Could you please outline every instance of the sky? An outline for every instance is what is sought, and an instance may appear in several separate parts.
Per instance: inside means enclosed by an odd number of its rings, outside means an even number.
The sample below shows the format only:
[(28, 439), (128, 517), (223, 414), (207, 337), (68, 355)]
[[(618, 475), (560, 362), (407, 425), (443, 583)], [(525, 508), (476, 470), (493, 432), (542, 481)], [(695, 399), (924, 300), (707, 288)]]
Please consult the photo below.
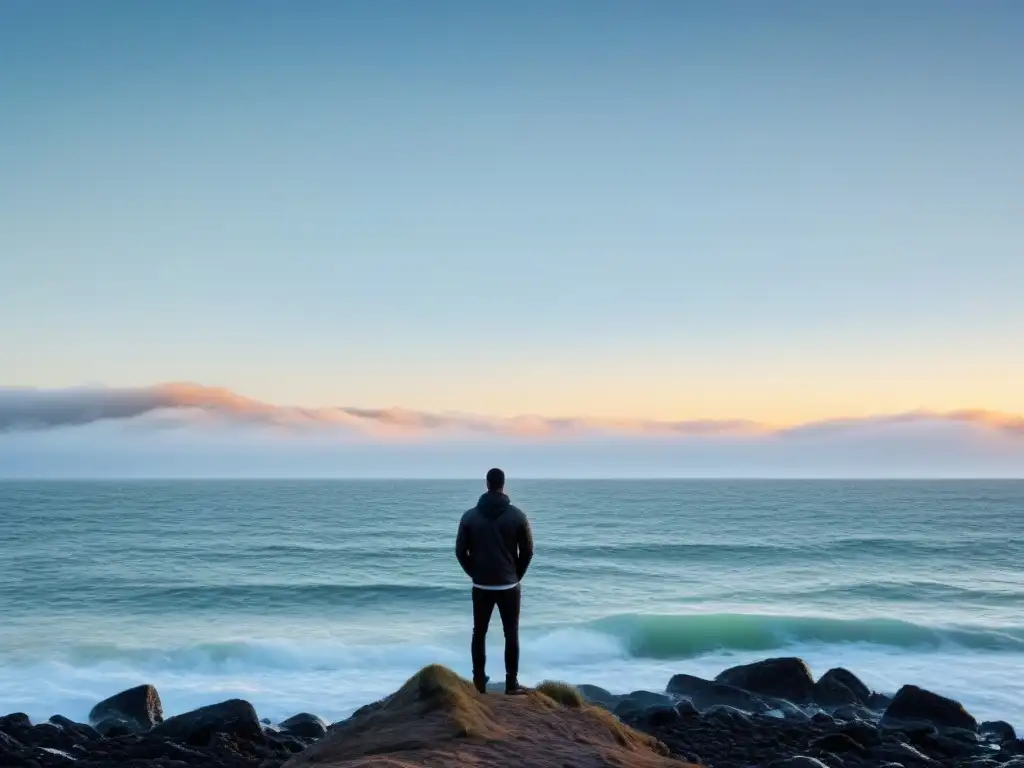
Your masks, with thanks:
[[(0, 413), (27, 392), (43, 397), (105, 392), (116, 399), (178, 381), (225, 390), (277, 408), (397, 409), (422, 415), (456, 412), (485, 420), (578, 417), (587, 427), (572, 439), (593, 446), (592, 425), (615, 423), (615, 440), (652, 439), (650, 422), (744, 422), (769, 431), (848, 419), (874, 427), (894, 414), (934, 413), (952, 452), (943, 472), (1024, 474), (1015, 436), (987, 420), (946, 419), (962, 411), (1024, 414), (1024, 63), (1024, 6), (1010, 0), (987, 2), (520, 2), (136, 2), (44, 3), (4, 0), (0, 6), (0, 324)], [(110, 438), (105, 431), (147, 415), (28, 428), (12, 416), (0, 437), (0, 475), (71, 466), (68, 445)], [(666, 454), (635, 471), (776, 473), (778, 454), (762, 446), (761, 460), (708, 459), (707, 436), (686, 436), (695, 454)], [(914, 474), (919, 454), (887, 436), (880, 444), (885, 457)], [(877, 471), (840, 453), (822, 472)], [(557, 440), (543, 431), (532, 436), (535, 460)], [(607, 448), (610, 473), (636, 449)], [(209, 408), (175, 401), (164, 410)]]

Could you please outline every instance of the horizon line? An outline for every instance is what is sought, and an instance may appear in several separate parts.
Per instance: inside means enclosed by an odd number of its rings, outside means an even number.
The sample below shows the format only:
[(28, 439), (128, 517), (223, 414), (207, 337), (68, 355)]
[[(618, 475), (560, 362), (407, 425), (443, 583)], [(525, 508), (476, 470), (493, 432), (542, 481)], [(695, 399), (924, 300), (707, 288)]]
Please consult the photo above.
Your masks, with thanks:
[[(829, 475), (815, 476), (783, 475), (721, 475), (675, 475), (586, 477), (582, 476), (514, 476), (510, 487), (519, 482), (764, 482), (898, 482), (917, 483), (940, 482), (1024, 482), (1024, 474), (1018, 475), (960, 475), (938, 476), (908, 475), (904, 476), (864, 475)], [(154, 481), (215, 482), (434, 482), (483, 482), (482, 477), (376, 476), (312, 475), (276, 476), (234, 475), (212, 476), (190, 475), (146, 475), (126, 476), (104, 475), (89, 476), (63, 475), (46, 476), (40, 475), (11, 476), (0, 475), (0, 483), (19, 482), (150, 482)]]

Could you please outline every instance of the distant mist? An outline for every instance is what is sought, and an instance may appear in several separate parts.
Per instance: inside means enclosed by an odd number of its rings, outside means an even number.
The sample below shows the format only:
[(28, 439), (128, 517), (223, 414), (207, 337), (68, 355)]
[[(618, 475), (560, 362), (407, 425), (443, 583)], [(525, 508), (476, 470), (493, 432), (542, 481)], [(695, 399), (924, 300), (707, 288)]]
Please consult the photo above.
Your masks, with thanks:
[(526, 416), (502, 419), (455, 413), (432, 414), (402, 409), (368, 409), (352, 407), (306, 408), (278, 406), (246, 398), (229, 391), (188, 384), (168, 384), (142, 388), (0, 389), (0, 477), (477, 477), (495, 463), (522, 477), (1024, 477), (1024, 417), (971, 409), (937, 414), (923, 411), (854, 419), (842, 418), (777, 428), (742, 420), (652, 421)]

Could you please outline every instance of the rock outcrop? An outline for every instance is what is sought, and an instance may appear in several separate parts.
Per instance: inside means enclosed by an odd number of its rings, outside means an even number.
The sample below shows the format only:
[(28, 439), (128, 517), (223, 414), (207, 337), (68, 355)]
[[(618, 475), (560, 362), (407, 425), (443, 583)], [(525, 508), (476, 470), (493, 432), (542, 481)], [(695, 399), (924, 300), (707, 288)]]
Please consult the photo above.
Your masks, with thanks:
[(151, 685), (142, 685), (121, 692), (96, 704), (89, 713), (89, 723), (95, 726), (105, 721), (109, 723), (122, 722), (128, 731), (146, 731), (163, 721), (163, 712), (162, 703), (155, 687)]
[(682, 768), (683, 764), (669, 757), (667, 748), (655, 739), (625, 726), (606, 712), (581, 701), (565, 703), (543, 694), (543, 688), (524, 696), (478, 695), (471, 685), (443, 667), (431, 666), (421, 671), (379, 707), (332, 726), (330, 734), (286, 763), (286, 768), (363, 768), (391, 766), (530, 766), (534, 768), (596, 768), (615, 764), (640, 768)]
[(882, 726), (898, 728), (908, 723), (928, 723), (941, 728), (956, 728), (976, 731), (978, 726), (977, 721), (963, 707), (960, 703), (913, 685), (905, 685), (898, 691), (882, 717)]
[(727, 685), (753, 693), (786, 700), (796, 704), (805, 704), (814, 701), (814, 680), (808, 667), (802, 659), (788, 657), (768, 659), (750, 664), (730, 668), (722, 672), (715, 678), (715, 682)]

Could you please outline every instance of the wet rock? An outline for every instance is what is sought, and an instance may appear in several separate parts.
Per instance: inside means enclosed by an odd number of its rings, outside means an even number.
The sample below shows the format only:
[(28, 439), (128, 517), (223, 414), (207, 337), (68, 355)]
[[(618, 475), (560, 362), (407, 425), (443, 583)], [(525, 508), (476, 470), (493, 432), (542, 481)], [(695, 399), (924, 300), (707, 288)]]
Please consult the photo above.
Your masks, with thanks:
[(288, 735), (302, 739), (315, 740), (324, 736), (327, 731), (327, 724), (319, 717), (310, 713), (301, 713), (287, 719), (279, 724), (280, 730)]
[(813, 696), (815, 703), (822, 707), (830, 710), (837, 707), (860, 705), (856, 696), (849, 688), (837, 681), (821, 679), (815, 683)]
[(621, 699), (612, 712), (621, 718), (636, 719), (641, 717), (646, 710), (656, 707), (670, 707), (674, 704), (673, 700), (666, 695), (647, 691), (635, 691), (621, 698)]
[(637, 690), (626, 695), (626, 698), (641, 704), (646, 707), (661, 706), (672, 706), (673, 700), (665, 694), (641, 690)]
[(881, 693), (873, 692), (869, 698), (866, 704), (869, 709), (876, 712), (884, 712), (892, 702), (892, 697)]
[(268, 745), (274, 750), (284, 754), (296, 754), (304, 750), (307, 745), (300, 739), (281, 733), (275, 734), (268, 734)]
[(730, 729), (749, 729), (751, 725), (750, 717), (744, 712), (736, 708), (725, 705), (715, 705), (707, 710), (704, 714), (705, 718), (717, 721)]
[(881, 736), (876, 728), (862, 721), (856, 721), (843, 724), (839, 732), (845, 735), (865, 747), (870, 748), (880, 745), (883, 742)]
[(812, 703), (814, 693), (814, 681), (805, 662), (798, 658), (789, 657), (769, 659), (731, 668), (724, 671), (715, 678), (715, 682), (733, 686), (754, 693), (787, 700), (799, 704)]
[(76, 762), (77, 757), (64, 750), (50, 747), (40, 747), (37, 752), (37, 757), (48, 768), (52, 766), (71, 766)]
[(55, 715), (50, 718), (49, 722), (61, 727), (64, 731), (74, 735), (79, 743), (93, 741), (101, 738), (101, 734), (94, 728), (88, 724), (78, 723), (60, 715)]
[(13, 713), (5, 716), (0, 716), (0, 731), (12, 736), (16, 737), (19, 732), (26, 730), (32, 726), (31, 721), (27, 714), (21, 713)]
[(845, 668), (837, 667), (829, 670), (817, 680), (817, 684), (824, 684), (830, 686), (837, 683), (854, 695), (853, 703), (868, 704), (872, 694), (871, 690), (855, 675)]
[(815, 758), (807, 756), (796, 756), (789, 758), (775, 761), (769, 764), (769, 768), (829, 768), (826, 764)]
[(22, 751), (25, 745), (13, 737), (9, 735), (4, 731), (0, 731), (0, 755), (7, 755)]
[(586, 684), (576, 687), (587, 702), (612, 710), (620, 702), (622, 697), (611, 693), (605, 689), (591, 685)]
[(163, 738), (182, 741), (187, 744), (199, 746), (208, 744), (221, 734), (252, 742), (265, 742), (266, 738), (255, 710), (249, 702), (239, 699), (232, 699), (169, 718), (156, 726), (151, 733)]
[(912, 685), (906, 685), (899, 690), (883, 716), (881, 724), (885, 727), (894, 727), (906, 722), (924, 722), (931, 723), (941, 728), (960, 728), (972, 731), (977, 731), (977, 721), (958, 702)]
[(813, 695), (815, 703), (822, 707), (831, 708), (846, 706), (864, 705), (870, 697), (870, 692), (864, 684), (850, 672), (842, 668), (836, 668), (830, 670), (815, 682)]
[(612, 711), (616, 716), (623, 720), (631, 721), (638, 720), (643, 714), (645, 707), (637, 702), (627, 698), (624, 698), (617, 704)]
[(700, 716), (697, 709), (691, 701), (687, 699), (682, 699), (676, 703), (675, 708), (682, 719)]
[(831, 710), (834, 717), (840, 720), (847, 721), (858, 721), (871, 722), (878, 721), (879, 717), (877, 713), (861, 705), (855, 704), (837, 707)]
[(828, 734), (811, 742), (810, 746), (816, 750), (829, 752), (841, 755), (851, 753), (860, 756), (866, 755), (868, 751), (864, 746), (848, 734), (839, 732)]
[(163, 720), (162, 704), (157, 690), (151, 685), (142, 685), (121, 692), (97, 704), (90, 712), (88, 717), (90, 724), (95, 725), (107, 719), (114, 719), (136, 724), (138, 730), (148, 730)]
[(72, 732), (68, 732), (58, 725), (51, 722), (47, 722), (34, 725), (23, 733), (21, 740), (29, 745), (41, 748), (64, 750), (72, 748), (80, 741)]
[(989, 740), (998, 743), (1002, 743), (1015, 740), (1016, 736), (1015, 730), (1010, 724), (1003, 721), (985, 721), (979, 727), (978, 732)]
[(782, 715), (785, 719), (803, 723), (810, 722), (811, 716), (789, 701), (782, 699), (769, 699), (765, 701), (766, 705), (770, 707), (772, 711), (776, 711)]
[(934, 765), (936, 761), (909, 744), (896, 741), (890, 741), (882, 744), (871, 751), (871, 757), (881, 762), (892, 762), (899, 763), (906, 767)]
[(716, 705), (726, 705), (755, 714), (767, 711), (769, 707), (760, 699), (749, 692), (736, 687), (684, 674), (678, 674), (671, 679), (667, 687), (668, 693), (688, 698), (698, 710), (705, 710)]
[(102, 737), (109, 738), (116, 738), (138, 733), (142, 730), (137, 722), (126, 720), (116, 717), (107, 717), (95, 724), (95, 729)]
[(941, 759), (950, 758), (961, 760), (975, 756), (979, 751), (979, 746), (976, 739), (972, 740), (950, 737), (947, 732), (924, 736), (919, 740), (911, 740), (912, 745), (931, 756)]
[(652, 728), (660, 728), (674, 725), (683, 721), (680, 713), (675, 706), (667, 705), (657, 705), (644, 710), (637, 720), (637, 723)]

